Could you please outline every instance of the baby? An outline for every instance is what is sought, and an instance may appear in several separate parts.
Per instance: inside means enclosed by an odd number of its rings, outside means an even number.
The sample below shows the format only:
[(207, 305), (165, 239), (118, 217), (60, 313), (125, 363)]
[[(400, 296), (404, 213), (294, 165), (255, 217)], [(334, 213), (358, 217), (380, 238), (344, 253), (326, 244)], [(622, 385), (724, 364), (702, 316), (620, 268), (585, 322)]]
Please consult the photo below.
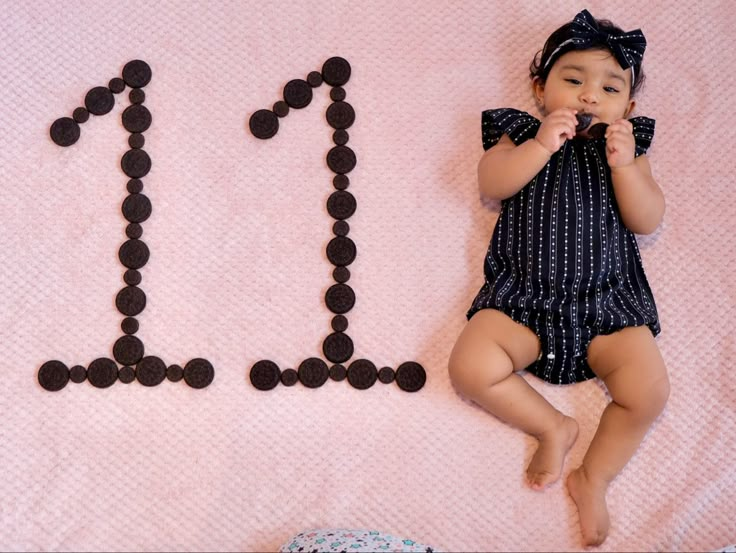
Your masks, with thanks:
[(610, 530), (605, 491), (628, 462), (668, 400), (670, 380), (654, 338), (660, 330), (654, 299), (645, 275), (634, 233), (651, 234), (662, 221), (665, 206), (663, 193), (653, 177), (645, 154), (653, 137), (654, 120), (644, 117), (627, 118), (635, 108), (634, 95), (643, 84), (642, 59), (647, 42), (640, 30), (626, 33), (606, 20), (596, 20), (585, 10), (553, 33), (531, 64), (531, 86), (542, 120), (512, 108), (484, 111), (482, 121), (484, 153), (477, 168), (481, 194), (503, 203), (484, 263), (485, 280), (468, 313), (468, 322), (457, 341), (449, 361), (449, 373), (457, 390), (500, 419), (535, 437), (540, 442), (527, 470), (527, 480), (532, 489), (542, 490), (560, 478), (565, 457), (578, 436), (578, 423), (556, 409), (517, 373), (524, 369), (552, 384), (569, 384), (597, 377), (605, 383), (611, 398), (581, 465), (567, 476), (567, 488), (578, 509), (584, 544), (599, 545)]

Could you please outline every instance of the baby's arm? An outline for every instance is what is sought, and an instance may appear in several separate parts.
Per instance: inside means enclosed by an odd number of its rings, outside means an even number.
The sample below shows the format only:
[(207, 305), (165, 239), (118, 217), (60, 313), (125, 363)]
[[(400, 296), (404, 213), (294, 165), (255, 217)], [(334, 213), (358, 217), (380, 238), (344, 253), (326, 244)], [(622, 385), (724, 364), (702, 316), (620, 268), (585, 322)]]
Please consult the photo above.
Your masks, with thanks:
[(503, 200), (514, 195), (533, 179), (548, 162), (552, 154), (559, 150), (565, 140), (574, 137), (576, 123), (575, 110), (564, 108), (550, 113), (543, 121), (534, 139), (528, 140), (517, 146), (513, 142), (505, 133), (498, 142), (482, 156), (478, 166), (478, 182), (482, 195), (491, 199)]
[(655, 231), (661, 222), (665, 211), (665, 202), (663, 193), (652, 175), (648, 160), (645, 155), (639, 155), (632, 164), (622, 167), (611, 168), (614, 191), (622, 219), (627, 228), (636, 234), (650, 234)]
[(607, 142), (606, 147), (607, 159), (609, 163), (615, 195), (623, 222), (630, 231), (639, 234), (650, 234), (660, 225), (666, 207), (663, 194), (651, 173), (650, 165), (645, 155), (635, 156), (635, 143), (632, 124), (625, 120), (618, 120), (608, 127), (606, 134)]

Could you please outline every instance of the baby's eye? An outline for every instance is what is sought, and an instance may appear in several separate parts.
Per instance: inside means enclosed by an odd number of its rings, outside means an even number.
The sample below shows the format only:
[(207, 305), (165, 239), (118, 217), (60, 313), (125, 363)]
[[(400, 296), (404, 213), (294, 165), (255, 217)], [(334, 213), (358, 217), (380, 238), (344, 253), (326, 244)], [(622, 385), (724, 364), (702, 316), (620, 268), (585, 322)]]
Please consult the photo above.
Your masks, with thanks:
[(608, 86), (603, 88), (606, 92), (613, 93), (617, 93), (620, 91), (614, 87)]
[(572, 84), (578, 85), (583, 84), (579, 80), (571, 78), (567, 78), (569, 79), (565, 79), (565, 81), (569, 82)]

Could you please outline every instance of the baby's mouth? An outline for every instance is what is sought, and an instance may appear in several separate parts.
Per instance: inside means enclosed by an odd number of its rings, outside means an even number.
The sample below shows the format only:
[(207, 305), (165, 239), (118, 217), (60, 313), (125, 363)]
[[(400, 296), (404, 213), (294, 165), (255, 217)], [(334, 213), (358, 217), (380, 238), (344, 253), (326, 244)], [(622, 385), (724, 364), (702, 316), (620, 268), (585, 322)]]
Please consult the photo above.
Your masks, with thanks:
[[(589, 113), (577, 113), (576, 118), (578, 122), (575, 129), (577, 134), (586, 134), (592, 138), (597, 139), (604, 138), (606, 130), (608, 126), (606, 123), (600, 122), (590, 126), (593, 119), (593, 115)], [(587, 130), (587, 132), (583, 132)]]

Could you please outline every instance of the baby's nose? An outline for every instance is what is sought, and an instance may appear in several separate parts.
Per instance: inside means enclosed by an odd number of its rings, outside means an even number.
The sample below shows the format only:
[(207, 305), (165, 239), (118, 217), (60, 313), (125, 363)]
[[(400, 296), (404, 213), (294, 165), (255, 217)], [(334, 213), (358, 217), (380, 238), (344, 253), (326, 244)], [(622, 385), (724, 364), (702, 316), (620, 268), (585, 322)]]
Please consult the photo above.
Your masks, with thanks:
[(585, 90), (581, 92), (580, 98), (583, 102), (588, 103), (597, 103), (598, 99), (598, 96), (596, 92), (592, 90)]

